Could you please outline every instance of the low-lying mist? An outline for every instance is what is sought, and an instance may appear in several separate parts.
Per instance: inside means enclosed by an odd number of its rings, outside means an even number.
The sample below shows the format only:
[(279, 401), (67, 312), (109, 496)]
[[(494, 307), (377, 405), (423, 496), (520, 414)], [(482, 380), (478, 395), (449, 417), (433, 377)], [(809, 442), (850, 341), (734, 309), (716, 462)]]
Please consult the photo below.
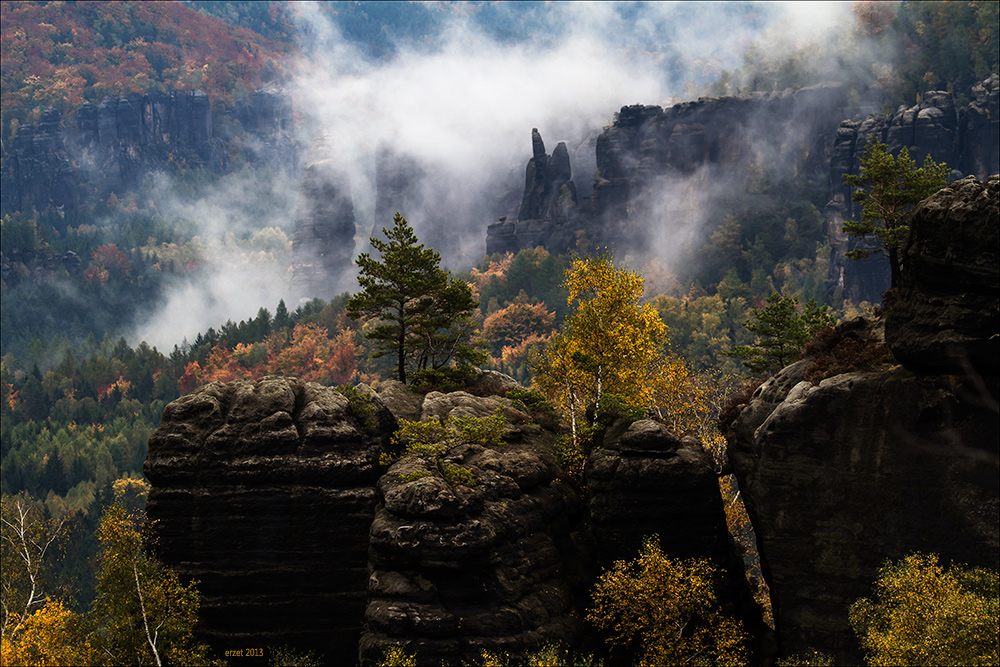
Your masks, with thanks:
[[(525, 32), (512, 39), (492, 36), (469, 17), (475, 6), (440, 6), (445, 17), (435, 38), (412, 41), (405, 35), (386, 35), (394, 46), (391, 59), (373, 59), (340, 33), (329, 8), (312, 2), (292, 5), (301, 34), (310, 35), (291, 67), (296, 74), (289, 86), (301, 124), (300, 147), (325, 132), (337, 163), (349, 178), (360, 239), (392, 221), (375, 219), (377, 153), (383, 148), (412, 159), (428, 176), (421, 181), (420, 205), (403, 212), (422, 239), (442, 253), (444, 265), (456, 271), (476, 264), (485, 253), (486, 226), (508, 212), (503, 194), (524, 189), (524, 167), (531, 154), (531, 129), (538, 128), (549, 152), (563, 140), (572, 151), (591, 142), (621, 106), (638, 103), (668, 105), (704, 90), (722, 71), (739, 69), (746, 48), (764, 32), (786, 36), (790, 48), (799, 43), (834, 44), (850, 16), (849, 3), (559, 3), (536, 5), (520, 13)], [(261, 228), (277, 228), (290, 241), (294, 228), (295, 183), (287, 182), (276, 188), (234, 177), (225, 180), (200, 200), (174, 203), (167, 187), (161, 193), (164, 208), (199, 225), (204, 261), (194, 279), (179, 280), (130, 336), (165, 349), (210, 327), (254, 316), (261, 306), (272, 309), (281, 297), (293, 308), (300, 297), (291, 287), (290, 253), (283, 249), (259, 250), (252, 239)], [(679, 205), (656, 204), (659, 211), (698, 206), (694, 219), (700, 222), (712, 217), (710, 196)], [(573, 163), (574, 178), (587, 192), (593, 169), (592, 154), (586, 166)], [(677, 246), (666, 223), (651, 234), (660, 247)], [(269, 190), (267, 215), (248, 213), (245, 207)], [(670, 188), (680, 198), (690, 191), (683, 183)], [(713, 191), (725, 191), (725, 183), (713, 183)]]

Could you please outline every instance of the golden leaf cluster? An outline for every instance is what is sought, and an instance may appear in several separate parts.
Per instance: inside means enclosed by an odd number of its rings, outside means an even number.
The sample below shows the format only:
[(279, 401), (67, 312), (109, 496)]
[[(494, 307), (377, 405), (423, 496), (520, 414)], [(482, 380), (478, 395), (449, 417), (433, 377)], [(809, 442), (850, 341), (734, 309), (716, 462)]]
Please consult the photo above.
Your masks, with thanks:
[(587, 620), (596, 627), (616, 657), (634, 657), (639, 665), (690, 664), (697, 659), (712, 664), (746, 664), (746, 635), (741, 624), (723, 614), (714, 591), (715, 570), (709, 561), (701, 559), (675, 560), (666, 556), (654, 536), (645, 539), (637, 559), (630, 561), (619, 561), (601, 576), (593, 592), (593, 605), (587, 613)]
[(956, 566), (947, 570), (939, 564), (937, 555), (913, 553), (896, 563), (887, 563), (880, 571), (872, 598), (859, 599), (850, 609), (850, 621), (860, 639), (870, 665), (1000, 665), (1000, 575), (994, 570)]

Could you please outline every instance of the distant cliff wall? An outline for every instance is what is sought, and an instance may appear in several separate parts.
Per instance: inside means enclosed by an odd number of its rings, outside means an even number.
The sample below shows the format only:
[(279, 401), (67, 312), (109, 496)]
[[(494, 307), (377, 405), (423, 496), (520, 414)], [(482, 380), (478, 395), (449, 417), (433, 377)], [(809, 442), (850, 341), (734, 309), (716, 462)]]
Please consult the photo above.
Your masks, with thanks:
[(295, 225), (292, 244), (293, 258), (293, 287), (305, 296), (329, 299), (342, 291), (355, 289), (353, 260), (355, 248), (356, 220), (349, 176), (337, 162), (331, 138), (323, 136), (313, 141), (307, 154), (294, 214)]
[[(995, 74), (970, 90), (967, 103), (960, 104), (950, 92), (928, 91), (916, 106), (899, 108), (893, 115), (845, 121), (849, 93), (842, 84), (830, 83), (792, 91), (701, 99), (667, 107), (637, 105), (622, 107), (612, 124), (596, 137), (596, 171), (591, 197), (579, 199), (567, 156), (564, 176), (556, 177), (556, 151), (549, 157), (535, 131), (519, 215), (488, 224), (486, 253), (512, 252), (540, 245), (553, 252), (609, 246), (639, 253), (664, 244), (674, 248), (686, 242), (689, 230), (700, 225), (715, 193), (733, 194), (746, 191), (751, 179), (762, 170), (783, 179), (793, 177), (829, 185), (824, 216), (832, 248), (829, 283), (855, 300), (877, 301), (889, 284), (888, 262), (880, 255), (863, 262), (848, 261), (843, 254), (858, 243), (842, 232), (843, 221), (860, 216), (860, 204), (851, 201), (850, 188), (843, 186), (843, 174), (858, 174), (865, 145), (872, 137), (884, 141), (894, 153), (905, 145), (919, 165), (926, 154), (953, 167), (953, 178), (973, 175), (981, 179), (1000, 171), (999, 80)], [(555, 211), (539, 204), (548, 179), (561, 180), (565, 206)]]
[(901, 107), (893, 114), (885, 116), (870, 116), (865, 120), (845, 120), (837, 130), (830, 161), (830, 196), (825, 211), (825, 218), (832, 247), (831, 280), (843, 288), (846, 295), (857, 301), (877, 302), (890, 284), (889, 267), (886, 257), (879, 255), (862, 262), (849, 261), (844, 254), (857, 246), (858, 241), (845, 235), (841, 228), (845, 220), (860, 219), (861, 204), (851, 200), (851, 189), (843, 184), (843, 174), (858, 174), (865, 147), (873, 138), (887, 144), (894, 155), (904, 146), (919, 167), (927, 156), (951, 166), (953, 179), (974, 175), (981, 180), (1000, 172), (1000, 77), (993, 75), (971, 89), (970, 102), (959, 107), (953, 95), (945, 91), (926, 92), (919, 103), (909, 108)]
[[(628, 251), (649, 251), (651, 239), (668, 237), (672, 228), (684, 228), (697, 218), (698, 198), (720, 183), (736, 191), (743, 187), (755, 164), (777, 172), (825, 178), (834, 131), (844, 114), (846, 88), (839, 84), (824, 84), (792, 92), (705, 98), (668, 107), (636, 105), (621, 108), (612, 124), (596, 138), (596, 167), (591, 198), (579, 201), (570, 175), (568, 158), (557, 159), (558, 148), (550, 158), (537, 150), (540, 140), (533, 139), (533, 155), (527, 167), (528, 177), (518, 219), (490, 224), (487, 234), (487, 252), (510, 251), (542, 245), (551, 252), (564, 252), (582, 245), (590, 248), (609, 245)], [(560, 180), (568, 189), (550, 192), (567, 203), (558, 211), (537, 206), (546, 179)], [(687, 188), (687, 192), (673, 192), (678, 188)]]
[[(996, 568), (1000, 558), (1000, 376), (1000, 265), (998, 261), (1000, 178), (983, 183), (971, 177), (957, 182), (922, 203), (915, 214), (905, 249), (903, 289), (882, 322), (851, 321), (838, 326), (837, 338), (817, 347), (814, 354), (782, 370), (759, 388), (733, 425), (729, 454), (757, 535), (773, 602), (779, 636), (785, 655), (813, 648), (837, 655), (840, 662), (861, 662), (860, 649), (848, 622), (848, 606), (869, 593), (878, 569), (886, 559), (899, 559), (911, 551), (936, 552), (946, 561)], [(828, 377), (809, 375), (821, 356), (860, 348), (875, 350), (884, 342), (902, 364), (883, 354), (882, 361)]]
[(263, 165), (293, 173), (298, 167), (298, 148), (293, 134), (291, 97), (281, 90), (269, 89), (255, 92), (248, 100), (214, 115), (208, 96), (202, 91), (154, 92), (107, 97), (96, 105), (85, 103), (72, 118), (64, 119), (56, 109), (44, 111), (41, 123), (22, 125), (5, 151), (0, 202), (3, 214), (32, 208), (42, 210), (49, 206), (70, 208), (93, 197), (135, 189), (145, 175), (158, 170), (173, 170), (183, 166), (204, 168), (223, 174), (239, 163)]

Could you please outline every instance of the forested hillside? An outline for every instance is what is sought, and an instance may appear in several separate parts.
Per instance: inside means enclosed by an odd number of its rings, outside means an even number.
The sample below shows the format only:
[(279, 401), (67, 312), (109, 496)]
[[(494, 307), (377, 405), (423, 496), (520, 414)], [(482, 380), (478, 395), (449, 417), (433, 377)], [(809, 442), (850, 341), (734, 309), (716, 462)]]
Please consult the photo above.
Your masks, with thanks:
[[(395, 377), (396, 361), (370, 335), (385, 322), (347, 315), (350, 296), (358, 291), (355, 265), (330, 278), (329, 285), (349, 275), (352, 290), (316, 299), (297, 284), (293, 243), (303, 244), (299, 151), (306, 141), (325, 134), (335, 150), (323, 165), (339, 173), (344, 191), (321, 190), (326, 202), (347, 200), (357, 242), (355, 256), (391, 221), (371, 219), (405, 190), (432, 213), (433, 234), (476, 260), (449, 268), (474, 300), (469, 343), (486, 358), (479, 366), (509, 375), (524, 386), (518, 408), (556, 429), (563, 416), (557, 457), (567, 485), (589, 494), (581, 475), (599, 420), (610, 415), (655, 415), (678, 433), (698, 437), (722, 469), (725, 443), (718, 421), (748, 403), (762, 380), (805, 354), (811, 335), (823, 332), (808, 354), (841, 364), (832, 348), (842, 343), (828, 324), (880, 314), (882, 302), (853, 300), (831, 270), (835, 238), (847, 238), (839, 220), (831, 225), (830, 204), (842, 175), (830, 169), (833, 135), (786, 161), (737, 160), (738, 175), (717, 166), (736, 151), (736, 139), (710, 150), (699, 143), (704, 126), (681, 120), (669, 146), (680, 158), (663, 168), (688, 180), (649, 213), (672, 223), (708, 201), (682, 237), (595, 246), (581, 229), (566, 236), (565, 253), (532, 245), (486, 255), (487, 224), (523, 222), (470, 207), (470, 203), (515, 201), (539, 163), (511, 165), (505, 181), (472, 200), (469, 182), (487, 168), (473, 161), (462, 162), (462, 177), (435, 191), (430, 184), (447, 173), (442, 161), (412, 164), (373, 135), (345, 137), (355, 127), (322, 127), (325, 110), (300, 104), (311, 81), (305, 59), (335, 44), (348, 72), (337, 81), (347, 89), (382, 66), (481, 39), (500, 52), (549, 54), (572, 28), (548, 3), (319, 3), (317, 6), (283, 2), (2, 2), (1, 97), (4, 178), (19, 174), (55, 174), (43, 185), (59, 190), (62, 177), (95, 164), (96, 143), (78, 150), (59, 143), (82, 132), (76, 113), (111, 96), (204, 90), (213, 110), (204, 142), (213, 160), (200, 160), (193, 150), (149, 149), (157, 155), (139, 169), (138, 145), (116, 125), (105, 157), (129, 186), (102, 189), (96, 177), (77, 184), (81, 194), (72, 205), (23, 205), (0, 219), (0, 480), (5, 504), (16, 496), (41, 526), (60, 526), (41, 589), (75, 612), (91, 610), (97, 590), (100, 519), (118, 498), (142, 507), (147, 444), (170, 402), (213, 382), (287, 375), (331, 387), (378, 385)], [(613, 152), (643, 176), (655, 171), (638, 146), (620, 148), (639, 135), (620, 119), (629, 104), (669, 105), (683, 99), (691, 108), (734, 105), (738, 94), (763, 108), (739, 139), (755, 149), (772, 139), (785, 152), (797, 133), (768, 125), (781, 94), (834, 80), (857, 126), (873, 126), (943, 90), (953, 116), (943, 141), (957, 142), (959, 117), (976, 85), (999, 72), (998, 2), (855, 2), (849, 22), (833, 38), (813, 41), (791, 35), (770, 6), (733, 4), (720, 9), (728, 19), (769, 28), (747, 43), (736, 67), (723, 68), (721, 56), (691, 62), (682, 43), (640, 29), (658, 9), (642, 2), (614, 10), (639, 27), (612, 54), (655, 55), (656, 76), (672, 85), (670, 99), (620, 100), (622, 112), (607, 108), (602, 144), (600, 125), (583, 129), (570, 151), (603, 161)], [(608, 390), (598, 354), (611, 325), (586, 327), (577, 312), (605, 286), (587, 284), (582, 267), (597, 259), (634, 273), (629, 298), (647, 319), (661, 381), (646, 393)], [(548, 221), (562, 224), (611, 204), (641, 218), (623, 192), (630, 186), (580, 159), (554, 193)], [(411, 374), (417, 392), (463, 387), (467, 368)], [(751, 535), (731, 476), (724, 477), (727, 517), (734, 534)], [(372, 124), (389, 113), (358, 92), (340, 113)], [(859, 369), (887, 360), (884, 345), (873, 352), (838, 347)], [(465, 149), (459, 137), (435, 138), (428, 154), (449, 156)], [(246, 109), (265, 88), (266, 128), (252, 127)], [(403, 345), (409, 353), (445, 340), (444, 325)], [(465, 112), (470, 126), (488, 128), (495, 110), (479, 104)], [(540, 88), (560, 91), (557, 77), (525, 87), (527, 104)], [(50, 170), (27, 171), (30, 155), (54, 156)], [(936, 192), (956, 165), (932, 165)], [(182, 330), (169, 318), (197, 312), (197, 327)], [(475, 222), (471, 233), (447, 215), (456, 209)], [(763, 361), (768, 345), (792, 343), (776, 357)], [(693, 22), (699, 16), (695, 4), (678, 9)], [(360, 168), (355, 151), (366, 151), (372, 162)], [(488, 98), (498, 108), (514, 106), (512, 99)], [(411, 184), (389, 176), (412, 171)], [(602, 5), (587, 25), (600, 25)]]
[(2, 2), (2, 135), (5, 142), (16, 133), (18, 124), (37, 123), (44, 109), (52, 106), (66, 113), (74, 111), (85, 101), (97, 104), (105, 95), (156, 90), (206, 90), (216, 104), (230, 103), (270, 83), (278, 83), (284, 79), (284, 57), (291, 51), (288, 43), (272, 39), (193, 10), (178, 2), (69, 2)]

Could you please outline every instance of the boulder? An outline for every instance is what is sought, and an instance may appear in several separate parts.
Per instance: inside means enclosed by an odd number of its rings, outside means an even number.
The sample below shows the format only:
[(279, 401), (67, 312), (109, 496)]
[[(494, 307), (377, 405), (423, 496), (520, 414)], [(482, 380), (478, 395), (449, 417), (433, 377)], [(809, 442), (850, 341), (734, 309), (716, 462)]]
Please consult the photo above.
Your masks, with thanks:
[(909, 236), (902, 250), (903, 275), (900, 293), (886, 314), (886, 340), (894, 355), (908, 367), (919, 373), (959, 374), (972, 372), (992, 376), (1000, 375), (1000, 176), (992, 176), (984, 183), (970, 176), (951, 184), (920, 204), (911, 217)]
[(499, 409), (509, 407), (511, 401), (498, 396), (475, 396), (464, 391), (458, 391), (447, 393), (432, 391), (425, 396), (422, 408), (421, 418), (425, 420), (436, 418), (443, 422), (452, 417), (466, 417), (485, 418), (490, 416)]
[(412, 391), (403, 383), (396, 380), (380, 381), (377, 385), (377, 392), (385, 405), (399, 420), (420, 421), (424, 396)]
[(496, 371), (487, 369), (482, 371), (477, 369), (477, 378), (466, 388), (469, 393), (480, 396), (505, 396), (507, 392), (513, 389), (523, 387), (514, 378), (506, 374)]
[(996, 377), (918, 376), (903, 366), (887, 364), (810, 380), (814, 360), (808, 357), (789, 366), (760, 386), (734, 422), (729, 440), (729, 457), (757, 536), (763, 568), (770, 589), (779, 640), (785, 656), (814, 649), (835, 655), (838, 663), (859, 663), (863, 655), (847, 619), (850, 604), (869, 594), (878, 570), (887, 559), (898, 559), (913, 551), (934, 552), (947, 561), (994, 567), (1000, 558), (1000, 530), (997, 444), (1000, 434), (995, 408), (1000, 391)]

